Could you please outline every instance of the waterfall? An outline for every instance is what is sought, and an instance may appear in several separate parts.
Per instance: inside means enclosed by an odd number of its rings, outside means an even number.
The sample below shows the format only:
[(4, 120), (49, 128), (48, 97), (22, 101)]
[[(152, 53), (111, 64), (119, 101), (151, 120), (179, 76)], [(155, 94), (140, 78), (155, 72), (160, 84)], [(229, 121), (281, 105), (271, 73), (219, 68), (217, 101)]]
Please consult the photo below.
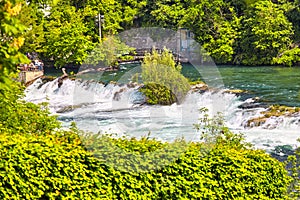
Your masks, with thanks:
[(223, 113), (225, 118), (226, 124), (232, 131), (244, 133), (247, 141), (253, 143), (256, 147), (266, 149), (271, 149), (279, 145), (286, 145), (297, 146), (296, 140), (300, 136), (299, 132), (300, 122), (300, 114), (296, 114), (292, 116), (271, 117), (266, 119), (264, 123), (259, 126), (250, 125), (249, 120), (263, 116), (261, 112), (266, 110), (267, 108), (263, 106), (255, 106), (247, 108), (243, 105), (247, 104), (254, 105), (255, 101), (252, 97), (244, 101), (234, 94), (226, 93), (223, 91), (209, 91), (202, 93), (190, 91), (182, 104), (175, 104), (168, 106), (162, 106), (158, 105), (152, 106), (146, 105), (144, 96), (138, 91), (139, 85), (135, 84), (104, 84), (93, 81), (71, 80), (67, 78), (59, 89), (57, 83), (57, 79), (44, 84), (40, 78), (26, 89), (25, 93), (26, 95), (25, 100), (36, 103), (44, 102), (48, 102), (50, 111), (54, 114), (57, 114), (65, 126), (69, 125), (71, 121), (75, 121), (80, 129), (95, 132), (104, 132), (121, 134), (137, 137), (143, 136), (151, 132), (151, 136), (166, 141), (171, 141), (177, 138), (184, 138), (188, 140), (199, 140), (199, 134), (193, 126), (201, 116), (198, 109), (204, 107), (208, 108), (210, 116), (212, 116), (219, 112)]

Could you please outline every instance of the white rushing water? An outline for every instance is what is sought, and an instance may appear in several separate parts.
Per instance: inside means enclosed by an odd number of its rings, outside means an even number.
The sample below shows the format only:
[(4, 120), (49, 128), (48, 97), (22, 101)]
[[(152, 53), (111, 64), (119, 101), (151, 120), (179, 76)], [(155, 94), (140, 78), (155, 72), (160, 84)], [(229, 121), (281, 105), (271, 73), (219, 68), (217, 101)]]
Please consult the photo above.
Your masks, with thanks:
[(252, 118), (261, 116), (260, 112), (266, 109), (262, 107), (247, 109), (238, 108), (239, 106), (246, 103), (251, 104), (253, 100), (249, 99), (242, 101), (234, 94), (224, 93), (223, 91), (215, 92), (208, 91), (204, 93), (190, 92), (183, 103), (179, 105), (175, 104), (168, 106), (151, 106), (143, 104), (144, 98), (142, 94), (138, 92), (138, 85), (120, 85), (112, 84), (104, 85), (93, 81), (65, 80), (60, 89), (57, 85), (57, 79), (44, 84), (39, 79), (25, 90), (26, 95), (25, 100), (36, 103), (44, 102), (48, 102), (51, 113), (58, 115), (64, 126), (69, 126), (72, 121), (75, 121), (80, 129), (88, 131), (114, 133), (137, 137), (144, 136), (151, 132), (151, 136), (164, 141), (171, 141), (177, 138), (184, 138), (187, 140), (199, 140), (199, 135), (193, 125), (197, 123), (200, 116), (199, 108), (205, 107), (209, 109), (209, 114), (212, 116), (218, 112), (223, 112), (227, 125), (232, 131), (244, 133), (247, 141), (252, 143), (258, 148), (269, 150), (274, 149), (275, 146), (286, 145), (297, 146), (297, 139), (300, 138), (300, 116), (298, 115), (287, 117), (270, 117), (262, 126), (256, 127), (247, 126), (247, 121)]

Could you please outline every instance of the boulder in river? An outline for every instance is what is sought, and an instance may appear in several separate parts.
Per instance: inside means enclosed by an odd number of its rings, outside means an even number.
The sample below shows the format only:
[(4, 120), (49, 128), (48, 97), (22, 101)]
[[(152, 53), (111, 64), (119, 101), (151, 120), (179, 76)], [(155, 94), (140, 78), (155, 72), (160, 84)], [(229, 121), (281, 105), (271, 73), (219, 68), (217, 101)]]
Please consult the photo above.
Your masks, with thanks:
[[(300, 108), (298, 107), (292, 107), (276, 105), (272, 105), (266, 110), (261, 112), (261, 116), (249, 119), (247, 122), (247, 127), (250, 127), (261, 126), (270, 118), (274, 119), (276, 121), (280, 121), (280, 117), (282, 116), (287, 117), (291, 117), (300, 116)], [(266, 126), (265, 128), (271, 129), (276, 128), (273, 126)]]
[(197, 83), (199, 84), (191, 85), (191, 90), (194, 92), (200, 92), (200, 93), (204, 92), (208, 90), (208, 85), (204, 83)]

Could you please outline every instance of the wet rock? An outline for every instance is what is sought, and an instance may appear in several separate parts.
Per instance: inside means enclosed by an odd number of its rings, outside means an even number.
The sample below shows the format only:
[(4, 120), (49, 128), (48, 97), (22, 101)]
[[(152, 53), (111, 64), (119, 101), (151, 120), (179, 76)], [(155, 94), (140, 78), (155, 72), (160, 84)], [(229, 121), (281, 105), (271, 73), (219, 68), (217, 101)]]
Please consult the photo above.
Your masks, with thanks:
[(255, 103), (248, 102), (244, 103), (237, 108), (246, 109), (250, 109), (262, 107), (261, 104), (262, 103), (256, 103), (258, 102)]
[(69, 105), (61, 108), (56, 111), (56, 113), (65, 113), (70, 112), (78, 108), (80, 108), (84, 106), (90, 105), (90, 103), (81, 103), (83, 104), (73, 105)]
[(253, 118), (247, 121), (247, 127), (251, 128), (254, 127), (262, 126), (266, 121), (268, 119), (265, 117), (256, 117), (258, 118)]
[(52, 76), (45, 76), (41, 77), (42, 82), (41, 83), (37, 88), (39, 89), (45, 84), (48, 82), (50, 82), (56, 79), (56, 77)]
[(121, 97), (121, 93), (122, 93), (127, 90), (125, 88), (121, 88), (120, 90), (114, 93), (113, 100), (118, 101), (119, 101)]
[(246, 99), (244, 103), (238, 106), (238, 108), (243, 109), (252, 109), (254, 108), (265, 107), (266, 109), (267, 105), (261, 102), (259, 97), (255, 97), (253, 98), (248, 98), (247, 101)]
[(77, 73), (76, 76), (88, 73), (93, 72), (96, 70), (92, 68), (88, 68), (88, 69), (83, 70)]
[(134, 88), (138, 86), (144, 86), (141, 84), (139, 84), (135, 82), (129, 82), (127, 85), (128, 88)]
[(79, 108), (73, 105), (68, 105), (70, 106), (66, 106), (62, 108), (61, 108), (55, 112), (58, 113), (63, 113), (70, 112), (76, 109), (77, 108)]
[(247, 127), (251, 127), (260, 126), (264, 125), (267, 120), (268, 119), (272, 119), (273, 123), (268, 124), (264, 126), (263, 127), (263, 128), (268, 129), (273, 129), (277, 127), (277, 124), (279, 124), (283, 122), (283, 118), (281, 117), (289, 117), (300, 116), (300, 108), (296, 107), (281, 106), (277, 105), (272, 105), (265, 111), (263, 111), (261, 112), (262, 116), (254, 118), (251, 119), (247, 121)]
[(236, 89), (228, 89), (230, 90), (225, 90), (224, 93), (237, 94), (247, 93), (247, 91), (246, 90)]
[(198, 83), (200, 84), (191, 85), (191, 91), (196, 92), (200, 92), (200, 93), (204, 92), (208, 90), (208, 85), (204, 83)]
[(56, 79), (56, 77), (52, 76), (43, 76), (41, 79), (43, 83), (51, 82), (52, 81)]

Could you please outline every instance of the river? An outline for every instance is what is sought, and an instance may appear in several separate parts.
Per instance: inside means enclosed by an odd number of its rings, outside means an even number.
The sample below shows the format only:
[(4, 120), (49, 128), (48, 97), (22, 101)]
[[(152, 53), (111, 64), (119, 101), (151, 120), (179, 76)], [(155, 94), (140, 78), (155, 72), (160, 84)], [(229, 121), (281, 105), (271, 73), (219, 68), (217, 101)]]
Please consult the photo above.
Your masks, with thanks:
[[(122, 65), (122, 70), (118, 72), (93, 73), (84, 75), (82, 80), (65, 80), (61, 88), (57, 88), (57, 79), (53, 81), (43, 84), (40, 79), (26, 89), (26, 100), (36, 103), (43, 102), (49, 102), (50, 111), (58, 117), (66, 127), (74, 120), (80, 129), (93, 132), (114, 133), (131, 137), (138, 137), (148, 135), (164, 141), (172, 141), (178, 138), (184, 138), (188, 140), (199, 140), (200, 133), (193, 127), (201, 116), (198, 109), (202, 107), (208, 108), (211, 116), (221, 111), (224, 115), (226, 124), (232, 131), (243, 133), (247, 141), (253, 144), (257, 148), (273, 151), (276, 147), (286, 145), (295, 149), (298, 145), (297, 140), (300, 136), (300, 114), (287, 117), (270, 117), (262, 126), (247, 126), (247, 121), (252, 118), (261, 116), (261, 112), (266, 110), (268, 106), (275, 104), (300, 107), (300, 68), (264, 67), (218, 66), (219, 74), (217, 78), (224, 84), (221, 90), (213, 90), (202, 93), (196, 92), (190, 92), (183, 103), (179, 105), (175, 104), (168, 106), (151, 106), (143, 104), (143, 97), (138, 91), (139, 86), (124, 84), (129, 78), (125, 74), (137, 66), (133, 65)], [(193, 80), (203, 78), (192, 66), (184, 65), (182, 70), (183, 74)], [(247, 91), (239, 95), (224, 92), (228, 89), (239, 89)], [(106, 84), (111, 80), (117, 81), (122, 84)]]

